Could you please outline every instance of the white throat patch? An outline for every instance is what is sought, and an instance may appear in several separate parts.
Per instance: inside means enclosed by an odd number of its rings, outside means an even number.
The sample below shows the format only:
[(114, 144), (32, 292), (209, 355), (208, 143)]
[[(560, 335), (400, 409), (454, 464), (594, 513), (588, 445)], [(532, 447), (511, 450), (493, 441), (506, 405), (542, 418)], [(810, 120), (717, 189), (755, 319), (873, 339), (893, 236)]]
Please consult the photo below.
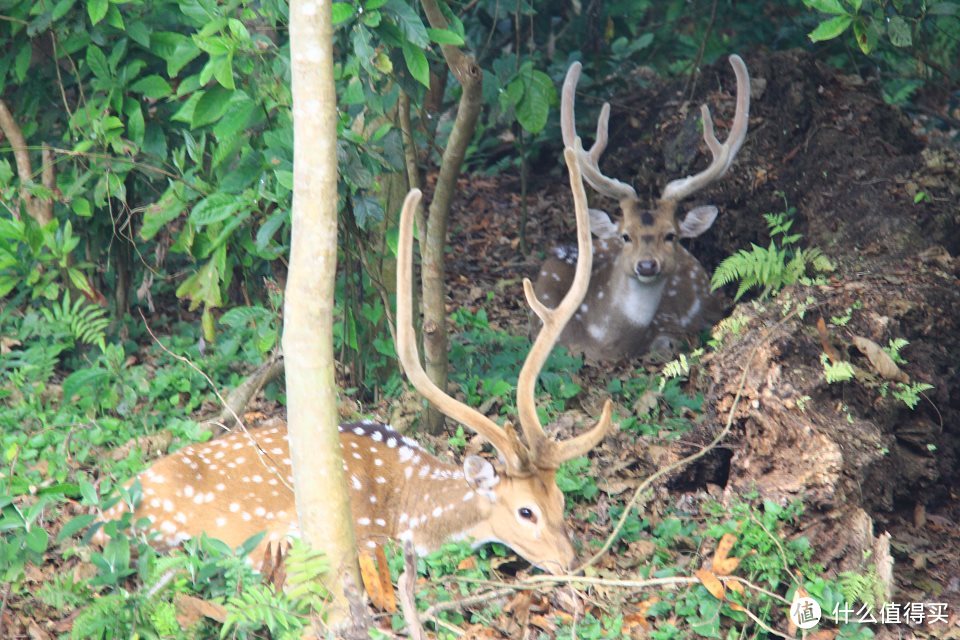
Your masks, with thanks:
[(631, 324), (637, 327), (645, 327), (650, 325), (655, 315), (661, 299), (665, 283), (664, 278), (653, 284), (643, 284), (633, 278), (629, 278), (615, 304), (617, 311)]

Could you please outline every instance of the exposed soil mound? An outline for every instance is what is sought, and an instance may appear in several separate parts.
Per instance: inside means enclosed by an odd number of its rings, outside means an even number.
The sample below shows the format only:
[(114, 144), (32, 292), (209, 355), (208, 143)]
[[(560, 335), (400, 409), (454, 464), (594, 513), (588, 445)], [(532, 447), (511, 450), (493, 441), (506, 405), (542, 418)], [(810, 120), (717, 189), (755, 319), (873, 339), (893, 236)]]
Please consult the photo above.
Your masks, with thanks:
[[(753, 489), (774, 500), (804, 499), (808, 508), (805, 529), (828, 568), (857, 568), (878, 533), (890, 528), (897, 560), (924, 552), (923, 576), (898, 570), (901, 602), (917, 594), (958, 602), (958, 538), (942, 534), (956, 529), (957, 454), (960, 447), (960, 326), (960, 232), (960, 153), (946, 143), (920, 135), (906, 115), (882, 102), (878, 86), (838, 74), (801, 51), (744, 55), (755, 83), (748, 138), (729, 174), (686, 204), (713, 203), (720, 208), (719, 220), (690, 249), (710, 269), (738, 249), (769, 243), (762, 214), (796, 207), (794, 231), (803, 234), (802, 245), (820, 247), (838, 266), (820, 285), (792, 287), (775, 300), (731, 306), (731, 313), (743, 319), (739, 329), (725, 337), (723, 349), (707, 357), (702, 378), (712, 416), (701, 437), (707, 442), (726, 418), (746, 363), (751, 362), (727, 446), (733, 451), (726, 487), (741, 493)], [(697, 130), (698, 104), (710, 104), (722, 139), (733, 112), (734, 75), (725, 60), (703, 72), (690, 103), (683, 98), (683, 81), (654, 82), (612, 102), (611, 146), (601, 164), (608, 175), (633, 182), (639, 193), (655, 197), (667, 181), (699, 170), (708, 160)], [(453, 255), (450, 274), (457, 303), (486, 307), (494, 322), (521, 330), (524, 306), (519, 280), (537, 269), (537, 253), (525, 260), (517, 253), (519, 207), (515, 177), (465, 183), (452, 242), (467, 251)], [(574, 235), (565, 177), (556, 167), (542, 170), (554, 177), (529, 198), (528, 243), (540, 252)], [(881, 346), (905, 338), (903, 380), (933, 385), (912, 409), (892, 395), (898, 382), (884, 378), (853, 343), (863, 337)], [(828, 385), (821, 356), (852, 363), (855, 379)], [(487, 291), (496, 291), (496, 305), (485, 304)], [(609, 372), (596, 371), (598, 389)]]

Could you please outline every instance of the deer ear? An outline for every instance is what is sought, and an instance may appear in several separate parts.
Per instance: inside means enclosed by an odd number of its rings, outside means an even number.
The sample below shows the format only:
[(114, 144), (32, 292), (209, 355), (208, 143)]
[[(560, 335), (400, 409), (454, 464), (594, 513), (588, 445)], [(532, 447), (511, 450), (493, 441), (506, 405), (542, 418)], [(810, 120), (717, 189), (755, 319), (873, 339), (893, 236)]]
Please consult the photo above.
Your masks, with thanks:
[(493, 465), (488, 461), (480, 456), (470, 455), (465, 458), (463, 466), (466, 482), (475, 490), (482, 494), (492, 498), (491, 494), (495, 486), (499, 483), (500, 479)]
[(589, 209), (590, 230), (597, 237), (602, 239), (607, 238), (613, 238), (619, 236), (619, 230), (617, 225), (612, 221), (607, 213), (601, 210), (595, 209)]
[(700, 235), (711, 227), (715, 220), (718, 213), (717, 207), (713, 206), (700, 206), (689, 211), (679, 223), (680, 237), (685, 238), (692, 238)]

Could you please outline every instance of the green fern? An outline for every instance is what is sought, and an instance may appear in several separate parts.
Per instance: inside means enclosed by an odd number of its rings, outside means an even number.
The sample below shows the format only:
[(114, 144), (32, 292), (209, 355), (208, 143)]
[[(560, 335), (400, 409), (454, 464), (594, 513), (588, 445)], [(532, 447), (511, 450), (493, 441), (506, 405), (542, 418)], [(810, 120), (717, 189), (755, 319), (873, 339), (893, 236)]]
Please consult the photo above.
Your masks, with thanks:
[(870, 606), (877, 612), (884, 604), (883, 585), (875, 566), (871, 565), (862, 574), (850, 571), (842, 572), (838, 575), (839, 587), (845, 602), (852, 603), (858, 602)]
[(296, 610), (293, 602), (286, 594), (274, 592), (272, 588), (264, 584), (258, 584), (246, 588), (240, 595), (230, 597), (226, 604), (227, 615), (221, 630), (220, 638), (225, 638), (233, 631), (255, 631), (264, 627), (268, 629), (272, 637), (282, 640), (300, 638), (307, 619)]
[(802, 249), (795, 246), (802, 238), (801, 234), (788, 234), (793, 222), (794, 208), (788, 208), (785, 212), (764, 214), (771, 240), (768, 248), (751, 243), (751, 250), (740, 250), (722, 261), (718, 266), (711, 280), (711, 290), (716, 290), (735, 281), (740, 283), (734, 299), (738, 300), (751, 288), (762, 287), (761, 298), (766, 297), (795, 282), (804, 276), (808, 266), (812, 266), (819, 271), (828, 271), (833, 268), (828, 258), (817, 248)]
[(59, 304), (55, 302), (48, 308), (41, 309), (42, 314), (51, 323), (63, 326), (73, 337), (78, 343), (98, 346), (102, 351), (106, 351), (106, 330), (110, 323), (107, 311), (101, 307), (86, 302), (81, 298), (71, 301), (70, 291), (66, 291)]
[(118, 632), (127, 626), (129, 605), (126, 599), (123, 595), (115, 593), (105, 595), (95, 600), (75, 618), (71, 630), (71, 640), (88, 640), (92, 639), (120, 637)]

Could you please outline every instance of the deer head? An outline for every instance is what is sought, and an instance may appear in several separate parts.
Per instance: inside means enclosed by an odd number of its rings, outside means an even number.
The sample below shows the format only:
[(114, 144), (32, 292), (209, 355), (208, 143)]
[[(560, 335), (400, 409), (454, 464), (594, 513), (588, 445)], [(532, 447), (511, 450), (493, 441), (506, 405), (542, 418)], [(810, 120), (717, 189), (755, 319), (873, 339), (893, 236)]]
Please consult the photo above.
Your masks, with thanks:
[[(640, 200), (632, 186), (601, 173), (598, 162), (608, 142), (609, 104), (604, 104), (597, 125), (596, 139), (590, 150), (577, 149), (577, 161), (587, 182), (600, 194), (617, 200), (621, 214), (617, 223), (601, 210), (590, 209), (591, 230), (597, 238), (597, 257), (583, 306), (561, 338), (561, 344), (580, 349), (595, 359), (619, 359), (641, 354), (659, 340), (688, 329), (699, 329), (703, 318), (709, 318), (714, 302), (709, 299), (708, 279), (701, 265), (678, 243), (679, 239), (697, 237), (709, 228), (717, 216), (716, 206), (699, 206), (678, 217), (678, 203), (726, 174), (746, 137), (749, 112), (749, 75), (741, 57), (733, 55), (729, 58), (737, 79), (736, 111), (728, 138), (722, 145), (717, 139), (708, 106), (701, 106), (705, 142), (713, 157), (709, 166), (695, 175), (669, 182), (652, 207)], [(558, 298), (569, 286), (570, 265), (578, 253), (562, 248), (542, 267), (536, 289), (547, 302)], [(576, 134), (574, 119), (575, 92), (582, 66), (578, 62), (571, 65), (564, 82), (561, 101), (561, 125), (565, 146), (573, 147)], [(671, 300), (671, 309), (659, 310), (665, 291)]]
[[(413, 324), (412, 293), (414, 211), (420, 199), (420, 191), (408, 193), (401, 215), (398, 264), (397, 351), (406, 374), (416, 389), (448, 416), (481, 434), (497, 449), (503, 461), (495, 464), (479, 456), (467, 456), (461, 466), (443, 462), (388, 426), (373, 421), (340, 425), (340, 439), (357, 540), (370, 547), (387, 538), (412, 541), (420, 553), (433, 550), (449, 539), (468, 537), (480, 542), (501, 541), (534, 564), (555, 573), (569, 568), (576, 556), (564, 520), (564, 498), (555, 481), (556, 470), (563, 461), (584, 454), (602, 439), (611, 426), (611, 405), (608, 400), (596, 425), (585, 433), (560, 443), (547, 437), (537, 417), (534, 402), (536, 378), (560, 332), (585, 293), (590, 273), (591, 251), (586, 200), (573, 150), (566, 151), (575, 198), (581, 259), (569, 293), (555, 310), (546, 309), (536, 298), (529, 280), (523, 284), (531, 307), (545, 323), (524, 364), (518, 382), (518, 412), (525, 443), (509, 423), (502, 428), (486, 416), (449, 396), (428, 378), (420, 363)], [(192, 445), (160, 459), (137, 477), (143, 495), (134, 516), (146, 519), (148, 533), (170, 546), (203, 532), (236, 546), (261, 531), (268, 533), (252, 556), (260, 558), (270, 544), (299, 535), (285, 423), (246, 432), (236, 432), (209, 443)], [(132, 506), (120, 503), (103, 515), (114, 519)], [(107, 539), (101, 528), (94, 539), (103, 544)]]

